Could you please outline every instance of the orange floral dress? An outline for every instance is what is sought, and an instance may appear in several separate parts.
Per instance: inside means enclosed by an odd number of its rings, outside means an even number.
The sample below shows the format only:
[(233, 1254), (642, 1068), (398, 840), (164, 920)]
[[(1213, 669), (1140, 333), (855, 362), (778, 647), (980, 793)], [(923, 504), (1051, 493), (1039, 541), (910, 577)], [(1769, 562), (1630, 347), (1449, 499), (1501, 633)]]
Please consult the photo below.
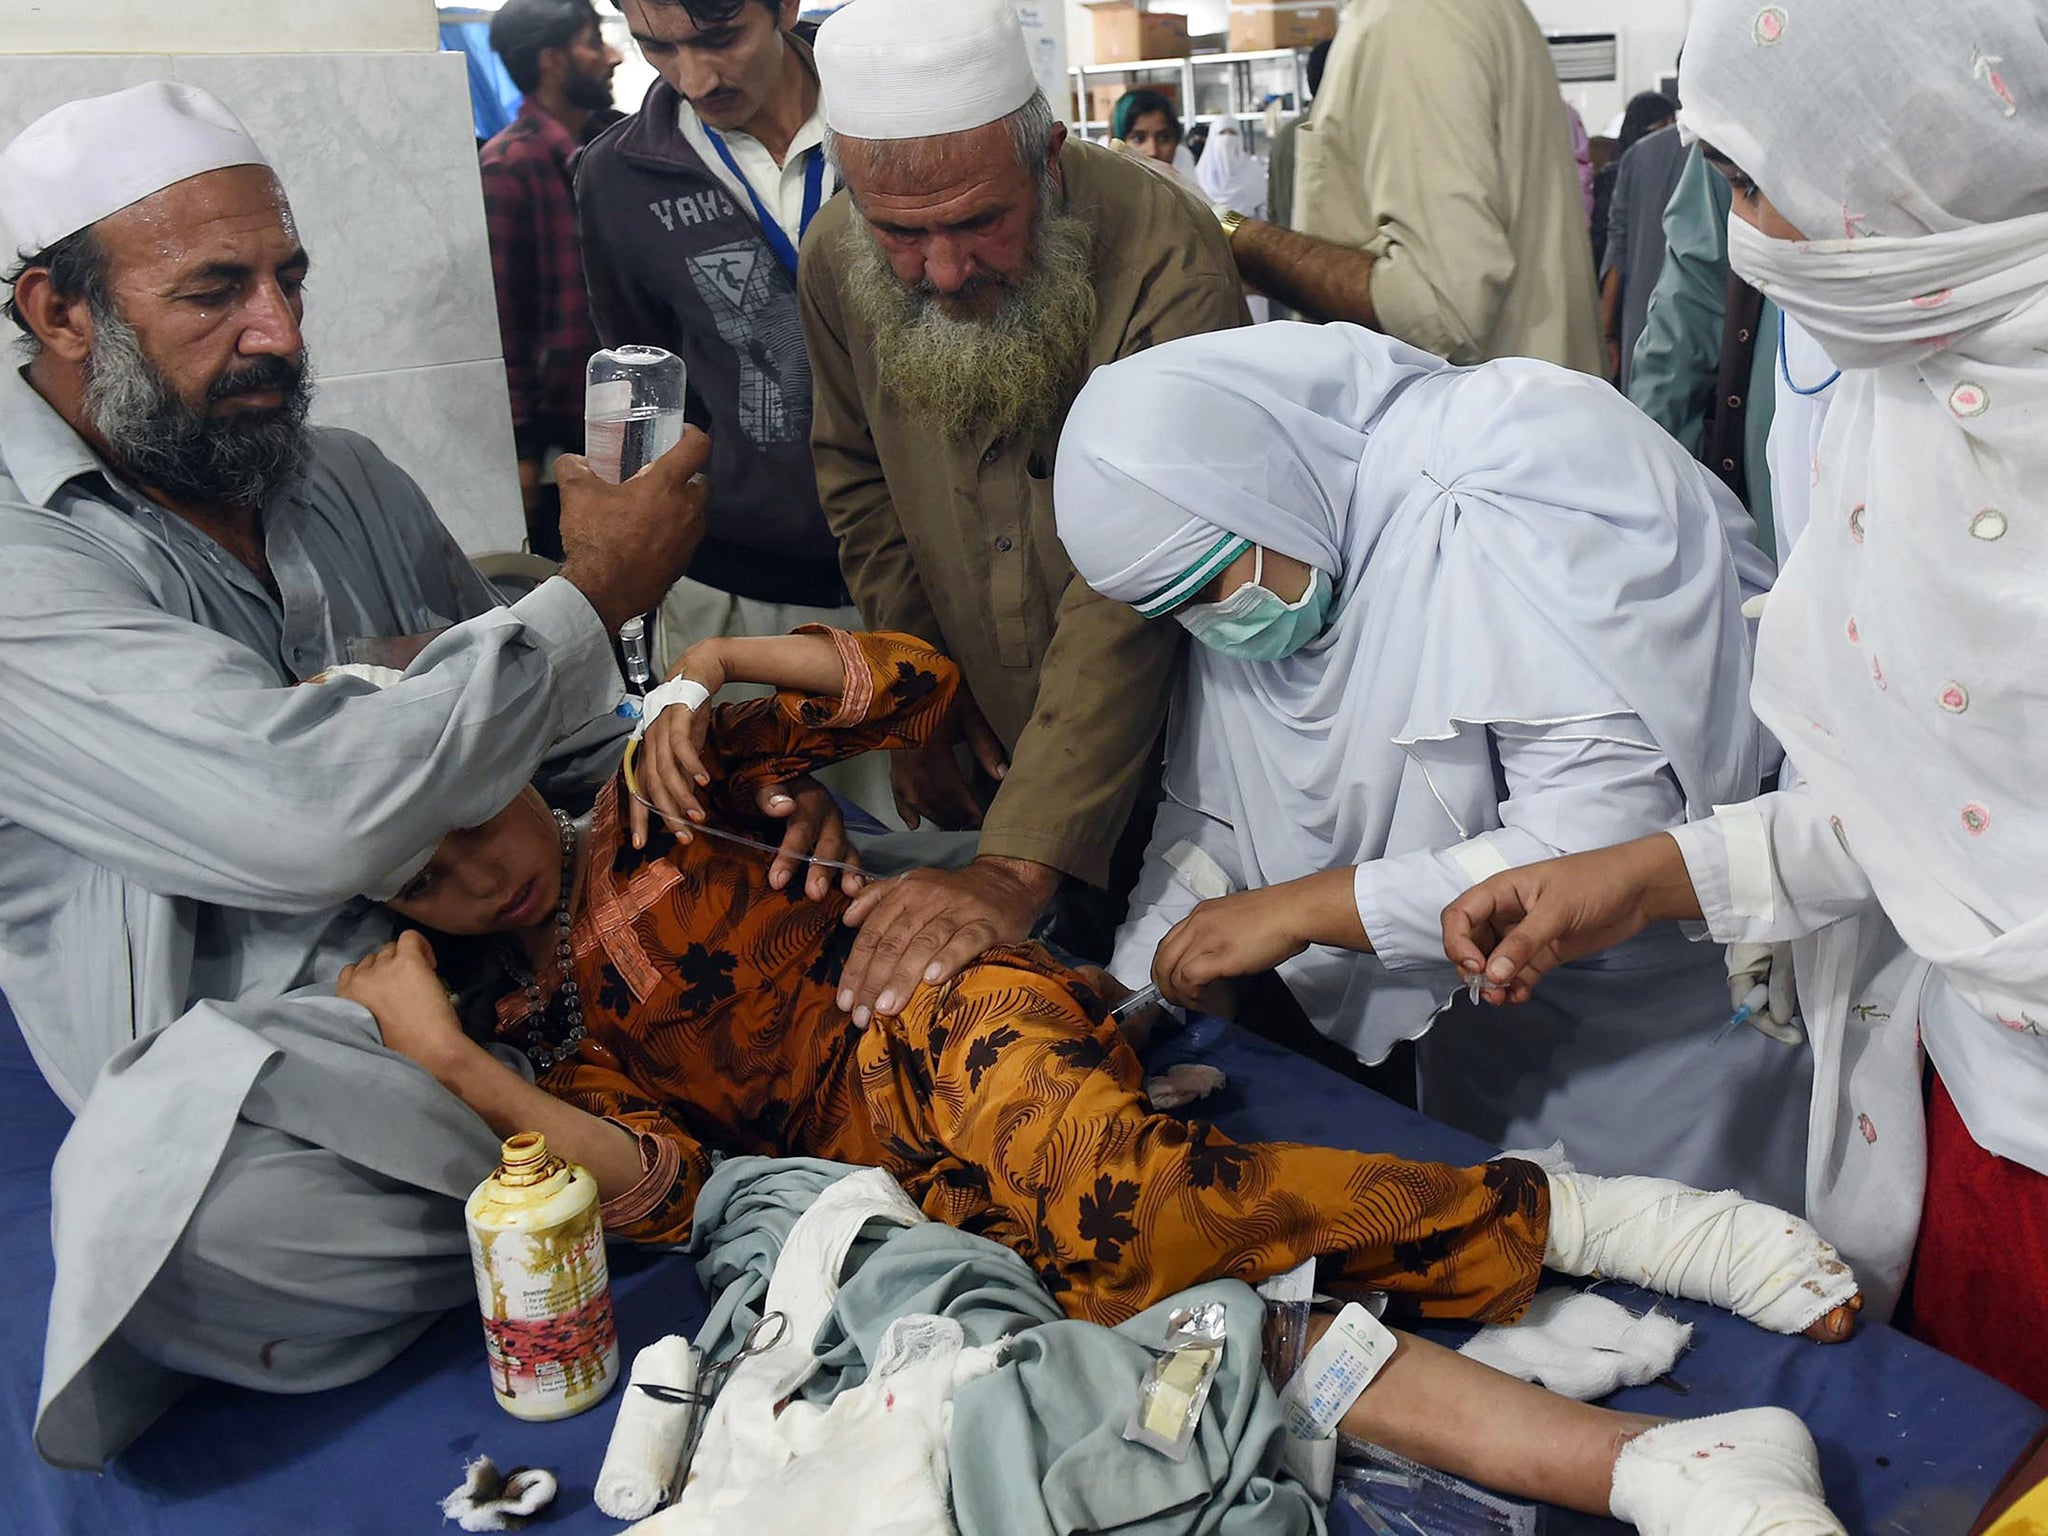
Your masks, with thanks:
[[(919, 987), (900, 1016), (860, 1031), (835, 1004), (839, 974), (855, 934), (842, 923), (844, 897), (814, 903), (766, 884), (767, 854), (707, 837), (683, 845), (663, 833), (632, 849), (617, 780), (600, 796), (572, 944), (587, 1038), (539, 1080), (546, 1090), (639, 1136), (644, 1178), (603, 1208), (611, 1233), (641, 1243), (683, 1243), (714, 1152), (812, 1156), (888, 1168), (931, 1218), (990, 1237), (1027, 1259), (1072, 1315), (1112, 1324), (1191, 1284), (1223, 1276), (1258, 1281), (1320, 1255), (1323, 1281), (1388, 1291), (1408, 1316), (1512, 1319), (1534, 1293), (1547, 1233), (1548, 1187), (1540, 1169), (1508, 1159), (1469, 1169), (1290, 1143), (1237, 1143), (1206, 1123), (1153, 1112), (1144, 1097), (1142, 1068), (1090, 987), (1035, 944), (996, 948), (944, 985)], [(841, 699), (792, 694), (717, 707), (710, 738), (719, 760), (710, 823), (774, 841), (751, 807), (758, 787), (862, 751), (918, 745), (939, 729), (959, 683), (953, 664), (909, 636), (822, 631), (838, 646), (848, 680)], [(531, 1026), (527, 996), (515, 991), (499, 1002), (501, 1027), (513, 1039)]]

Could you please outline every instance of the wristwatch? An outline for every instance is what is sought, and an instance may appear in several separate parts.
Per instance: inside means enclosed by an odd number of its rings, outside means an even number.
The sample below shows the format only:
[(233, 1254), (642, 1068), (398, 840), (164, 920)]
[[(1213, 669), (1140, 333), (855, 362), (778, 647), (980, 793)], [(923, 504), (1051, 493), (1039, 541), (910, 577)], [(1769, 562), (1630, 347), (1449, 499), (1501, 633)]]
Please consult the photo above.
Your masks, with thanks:
[(1241, 212), (1224, 206), (1218, 206), (1215, 210), (1227, 243), (1231, 243), (1239, 230), (1247, 221), (1248, 216)]

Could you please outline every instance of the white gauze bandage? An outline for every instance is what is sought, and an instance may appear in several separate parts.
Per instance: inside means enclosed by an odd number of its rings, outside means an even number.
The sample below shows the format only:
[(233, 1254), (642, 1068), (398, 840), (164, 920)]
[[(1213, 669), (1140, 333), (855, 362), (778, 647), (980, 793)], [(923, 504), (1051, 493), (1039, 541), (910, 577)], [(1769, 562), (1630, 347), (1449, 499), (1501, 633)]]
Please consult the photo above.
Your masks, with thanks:
[(603, 1513), (617, 1520), (642, 1520), (667, 1501), (675, 1484), (694, 1409), (693, 1403), (667, 1400), (639, 1389), (643, 1384), (694, 1394), (697, 1378), (696, 1356), (687, 1338), (673, 1334), (641, 1349), (635, 1357), (595, 1487), (595, 1501)]
[(1785, 1409), (1768, 1407), (1664, 1424), (1629, 1441), (1615, 1462), (1610, 1502), (1613, 1516), (1631, 1523), (1646, 1536), (1845, 1536), (1843, 1524), (1826, 1507), (1813, 1439), (1801, 1421)]
[(663, 711), (678, 706), (692, 712), (702, 707), (710, 698), (710, 692), (703, 684), (685, 677), (676, 677), (650, 690), (641, 701), (641, 714), (630, 739), (639, 741)]
[(1556, 1287), (1539, 1292), (1525, 1314), (1513, 1325), (1488, 1325), (1461, 1347), (1458, 1352), (1493, 1368), (1580, 1401), (1592, 1401), (1625, 1386), (1645, 1384), (1667, 1373), (1690, 1342), (1693, 1328), (1654, 1309), (1639, 1317), (1607, 1297)]
[(1563, 1274), (1609, 1278), (1722, 1307), (1776, 1332), (1796, 1335), (1857, 1294), (1857, 1280), (1835, 1250), (1804, 1220), (1731, 1191), (1707, 1193), (1667, 1180), (1644, 1177), (1605, 1177), (1549, 1169), (1551, 1208), (1545, 1265)]

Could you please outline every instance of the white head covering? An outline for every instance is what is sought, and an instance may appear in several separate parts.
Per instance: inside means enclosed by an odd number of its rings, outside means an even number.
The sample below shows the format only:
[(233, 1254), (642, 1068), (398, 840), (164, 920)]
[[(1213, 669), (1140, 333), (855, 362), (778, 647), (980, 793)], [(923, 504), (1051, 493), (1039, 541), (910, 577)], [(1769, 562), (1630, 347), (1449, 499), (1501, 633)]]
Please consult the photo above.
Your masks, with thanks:
[(1268, 177), (1263, 163), (1245, 148), (1242, 134), (1229, 120), (1215, 122), (1196, 168), (1197, 183), (1211, 201), (1257, 218), (1265, 217), (1268, 198)]
[(1501, 824), (1486, 725), (1585, 722), (1587, 734), (1662, 747), (1695, 814), (1757, 789), (1757, 736), (1744, 701), (1751, 670), (1735, 541), (1754, 589), (1766, 584), (1768, 568), (1742, 535), (1749, 521), (1725, 489), (1604, 383), (1530, 359), (1457, 370), (1425, 352), (1354, 326), (1279, 323), (1170, 342), (1096, 370), (1071, 411), (1059, 448), (1054, 499), (1060, 536), (1081, 578), (1106, 596), (1136, 605), (1173, 582), (1224, 534), (1235, 534), (1334, 574), (1337, 592), (1323, 636), (1278, 662), (1242, 663), (1194, 645), (1169, 747), (1168, 786), (1177, 800), (1231, 823), (1244, 868), (1266, 884), (1410, 850), (1390, 843), (1397, 791), (1409, 761), (1420, 763), (1436, 799), (1468, 839)]
[[(2048, 717), (2048, 364), (2048, 6), (2033, 0), (1808, 0), (1700, 0), (1685, 49), (1685, 124), (1734, 159), (1812, 243), (1772, 241), (1738, 219), (1730, 224), (1731, 263), (1805, 326), (1844, 370), (1821, 439), (1811, 522), (1772, 597), (1760, 635), (1756, 707), (1823, 804), (1897, 930), (1981, 1014), (2022, 1035), (2048, 1033), (2048, 797), (2042, 793), (2040, 727)], [(2002, 1150), (1995, 1103), (1966, 1104), (1957, 1101), (1980, 1144)], [(2008, 1127), (2039, 1147), (2039, 1128)]]
[[(1906, 0), (1874, 7), (1849, 0), (1704, 0), (1695, 9), (1682, 60), (1680, 124), (1747, 171), (1791, 222), (1811, 239), (1937, 233), (2048, 210), (2048, 95), (2043, 95), (2044, 12), (2033, 0)], [(1988, 165), (1980, 158), (1988, 151), (2015, 158)]]
[(270, 163), (236, 115), (209, 92), (193, 86), (158, 80), (107, 95), (64, 103), (29, 125), (0, 152), (0, 223), (12, 234), (19, 256), (26, 258), (140, 200), (190, 177), (229, 167)]
[(904, 140), (964, 132), (999, 120), (1025, 106), (1039, 89), (1016, 10), (1010, 0), (853, 0), (822, 23), (814, 47), (827, 123), (835, 134), (862, 140)]

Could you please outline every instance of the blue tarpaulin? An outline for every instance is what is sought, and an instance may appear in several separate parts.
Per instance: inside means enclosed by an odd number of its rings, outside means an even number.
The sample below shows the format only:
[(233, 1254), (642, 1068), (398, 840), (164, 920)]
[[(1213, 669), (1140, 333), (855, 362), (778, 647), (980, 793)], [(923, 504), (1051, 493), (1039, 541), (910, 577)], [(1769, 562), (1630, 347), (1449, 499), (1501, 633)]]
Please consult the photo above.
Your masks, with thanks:
[(492, 137), (509, 125), (521, 104), (522, 96), (489, 43), (489, 21), (475, 18), (475, 13), (444, 14), (439, 30), (441, 50), (463, 54), (466, 59), (476, 136), (480, 142)]

